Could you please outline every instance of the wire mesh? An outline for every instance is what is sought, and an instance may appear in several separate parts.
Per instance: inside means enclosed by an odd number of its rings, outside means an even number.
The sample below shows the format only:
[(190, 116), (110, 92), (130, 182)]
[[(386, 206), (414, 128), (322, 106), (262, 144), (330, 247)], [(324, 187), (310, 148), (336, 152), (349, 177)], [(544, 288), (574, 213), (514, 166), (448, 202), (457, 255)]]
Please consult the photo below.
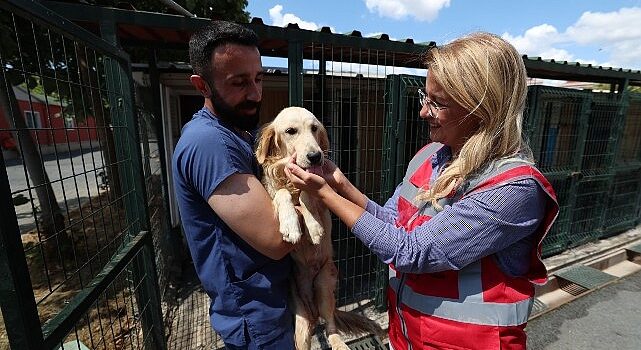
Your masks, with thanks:
[[(327, 130), (330, 142), (330, 151), (328, 155), (343, 171), (351, 182), (372, 198), (377, 198), (380, 191), (380, 170), (381, 138), (384, 122), (385, 103), (381, 98), (385, 89), (383, 76), (390, 68), (385, 65), (392, 62), (370, 62), (371, 65), (351, 64), (364, 53), (369, 53), (373, 50), (338, 46), (312, 42), (304, 45), (303, 52), (307, 53), (306, 58), (303, 62), (303, 106), (316, 115)], [(343, 306), (366, 299), (371, 300), (378, 294), (377, 279), (381, 267), (375, 256), (371, 253), (352, 235), (344, 224), (334, 218), (332, 228), (335, 264), (339, 272), (339, 278), (336, 295), (337, 305)]]
[(634, 167), (619, 168), (615, 170), (612, 188), (609, 194), (603, 222), (604, 230), (603, 234), (606, 236), (635, 226), (636, 222), (639, 218), (638, 214), (639, 208), (639, 193), (641, 193), (641, 167), (636, 166)]
[[(143, 215), (132, 215), (126, 210), (135, 210), (136, 197), (141, 195), (133, 182), (138, 176), (133, 167), (138, 148), (130, 122), (133, 118), (130, 102), (131, 87), (120, 57), (96, 48), (61, 29), (29, 16), (1, 7), (0, 12), (0, 96), (2, 100), (0, 112), (0, 139), (13, 202), (40, 323), (45, 324), (64, 310), (69, 302), (83, 292), (124, 244), (145, 226)], [(85, 317), (86, 324), (76, 324), (76, 334), (85, 342), (84, 329), (90, 334), (88, 340), (94, 348), (117, 348), (117, 338), (132, 330), (123, 329), (121, 311), (112, 312), (117, 299), (132, 306), (131, 292), (139, 289), (140, 280), (136, 281), (127, 276), (120, 278), (135, 285), (115, 280)], [(128, 316), (140, 312), (123, 308)], [(4, 323), (0, 323), (4, 335)]]
[[(126, 220), (122, 210), (124, 194), (117, 196), (109, 189), (120, 181), (107, 175), (108, 168), (116, 163), (115, 151), (109, 147), (109, 136), (122, 128), (103, 118), (109, 116), (108, 93), (119, 93), (106, 90), (104, 55), (24, 18), (1, 11), (3, 24), (12, 24), (10, 43), (3, 43), (2, 64), (6, 69), (2, 83), (6, 93), (14, 93), (17, 102), (5, 107), (3, 117), (11, 127), (4, 129), (11, 134), (15, 147), (5, 151), (15, 158), (7, 162), (7, 169), (18, 216), (23, 241), (38, 304), (43, 321), (60, 309), (64, 300), (83, 287), (102, 267), (121, 243), (131, 224)], [(27, 155), (32, 149), (40, 159)], [(11, 45), (18, 50), (11, 52)]]
[(641, 135), (641, 94), (636, 94), (632, 93), (628, 95), (628, 107), (624, 119), (624, 125), (619, 138), (616, 156), (616, 163), (618, 166), (632, 164), (636, 163), (637, 164), (641, 163), (641, 137), (638, 136)]
[(151, 318), (151, 305), (148, 300), (143, 301), (143, 305), (138, 305), (141, 301), (135, 297), (138, 289), (143, 288), (143, 280), (151, 277), (143, 274), (136, 277), (131, 271), (135, 269), (136, 259), (134, 258), (127, 266), (109, 285), (92, 304), (91, 309), (81, 317), (82, 321), (75, 324), (74, 328), (59, 345), (59, 350), (102, 349), (148, 349), (153, 347), (153, 340), (149, 332), (142, 327), (142, 318)]
[(573, 209), (572, 217), (572, 221), (569, 232), (569, 247), (575, 247), (587, 242), (595, 240), (601, 237), (603, 216), (610, 188), (611, 174), (586, 177), (579, 181), (576, 190), (576, 198)]
[[(400, 119), (405, 121), (404, 126), (402, 122), (399, 127), (406, 136), (402, 139), (402, 151), (399, 155), (396, 166), (401, 168), (403, 173), (412, 157), (424, 146), (430, 142), (429, 137), (429, 125), (426, 121), (419, 118), (421, 107), (419, 101), (418, 89), (425, 89), (425, 76), (412, 76), (402, 75), (400, 78), (400, 85), (401, 89), (400, 94), (399, 114), (404, 115)], [(397, 178), (398, 184), (403, 179)]]
[(614, 160), (615, 151), (614, 147), (616, 140), (615, 133), (618, 129), (618, 125), (621, 121), (619, 113), (622, 107), (621, 99), (613, 94), (599, 93), (592, 93), (592, 101), (591, 112), (588, 119), (588, 125), (581, 165), (581, 170), (584, 175), (597, 175), (609, 172)]
[(531, 101), (530, 106), (525, 116), (529, 129), (525, 131), (532, 149), (537, 165), (541, 171), (548, 172), (570, 171), (577, 168), (576, 162), (580, 144), (580, 124), (586, 113), (586, 102), (589, 98), (588, 94), (581, 91), (540, 86), (530, 86), (528, 97)]
[[(303, 79), (303, 106), (313, 112), (326, 127), (330, 141), (329, 157), (340, 167), (353, 184), (370, 198), (379, 202), (384, 200), (382, 181), (384, 165), (382, 161), (383, 147), (383, 135), (387, 108), (386, 89), (386, 76), (399, 73), (403, 70), (394, 66), (395, 54), (378, 49), (349, 47), (310, 42), (304, 44)], [(345, 308), (353, 308), (345, 305), (378, 299), (380, 304), (386, 287), (387, 268), (349, 232), (347, 227), (335, 219), (333, 223), (333, 237), (335, 260), (339, 273), (339, 281), (337, 291), (337, 303)]]
[(156, 135), (157, 125), (160, 121), (150, 112), (142, 107), (137, 107), (142, 163), (142, 167), (147, 197), (146, 203), (149, 211), (150, 231), (152, 238), (155, 255), (156, 268), (160, 293), (163, 306), (173, 301), (175, 289), (175, 280), (179, 272), (180, 264), (176, 261), (179, 257), (172, 235), (164, 201), (165, 191), (164, 181), (161, 165), (159, 143), (160, 141)]
[(545, 176), (552, 186), (557, 196), (557, 200), (559, 205), (559, 213), (557, 219), (544, 239), (542, 245), (542, 253), (543, 257), (548, 257), (563, 251), (569, 246), (569, 239), (568, 235), (572, 212), (573, 178), (567, 173), (565, 174), (545, 174)]

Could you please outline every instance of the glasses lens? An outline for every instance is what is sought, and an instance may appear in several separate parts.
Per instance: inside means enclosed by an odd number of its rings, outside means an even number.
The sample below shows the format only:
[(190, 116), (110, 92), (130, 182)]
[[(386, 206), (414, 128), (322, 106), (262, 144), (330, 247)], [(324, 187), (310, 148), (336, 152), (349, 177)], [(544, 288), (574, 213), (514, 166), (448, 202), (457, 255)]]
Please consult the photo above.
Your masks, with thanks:
[(425, 106), (426, 102), (427, 95), (425, 93), (422, 89), (418, 89), (419, 99), (419, 104), (423, 107)]
[(433, 101), (428, 101), (427, 96), (423, 89), (418, 89), (419, 99), (419, 103), (421, 107), (425, 107), (427, 104), (428, 110), (428, 116), (431, 118), (436, 118), (437, 116), (438, 109)]

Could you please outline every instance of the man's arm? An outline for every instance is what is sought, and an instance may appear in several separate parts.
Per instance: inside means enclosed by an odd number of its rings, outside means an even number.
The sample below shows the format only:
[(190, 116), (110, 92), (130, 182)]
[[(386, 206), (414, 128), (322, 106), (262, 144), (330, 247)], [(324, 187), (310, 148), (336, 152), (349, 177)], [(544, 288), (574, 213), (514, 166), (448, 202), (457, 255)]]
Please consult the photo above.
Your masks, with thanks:
[(272, 201), (267, 192), (257, 178), (253, 175), (236, 173), (229, 176), (216, 188), (208, 200), (208, 204), (229, 227), (251, 246), (264, 255), (275, 260), (281, 259), (293, 249), (294, 245), (284, 241), (279, 230), (279, 223), (272, 205)]

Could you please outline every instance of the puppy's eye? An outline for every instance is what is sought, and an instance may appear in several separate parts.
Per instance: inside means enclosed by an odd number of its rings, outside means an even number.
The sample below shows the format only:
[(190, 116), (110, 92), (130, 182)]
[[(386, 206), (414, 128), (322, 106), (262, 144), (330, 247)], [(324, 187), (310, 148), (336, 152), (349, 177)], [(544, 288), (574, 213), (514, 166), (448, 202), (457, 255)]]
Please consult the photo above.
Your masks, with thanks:
[(316, 132), (318, 130), (318, 126), (314, 125), (311, 126), (311, 131), (314, 132)]
[(297, 129), (295, 128), (288, 128), (284, 131), (288, 134), (291, 135), (295, 135), (297, 133)]

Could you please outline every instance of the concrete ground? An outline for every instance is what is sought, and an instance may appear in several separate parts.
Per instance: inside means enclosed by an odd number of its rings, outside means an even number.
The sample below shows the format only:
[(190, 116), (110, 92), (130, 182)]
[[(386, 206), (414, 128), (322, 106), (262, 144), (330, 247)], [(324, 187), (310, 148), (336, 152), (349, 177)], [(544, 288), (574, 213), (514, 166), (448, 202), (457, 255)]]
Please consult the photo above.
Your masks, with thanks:
[[(613, 237), (572, 249), (544, 260), (550, 275), (550, 281), (544, 286), (537, 289), (537, 302), (540, 308), (534, 311), (527, 328), (528, 336), (528, 349), (537, 350), (611, 349), (622, 350), (641, 350), (641, 255), (633, 255), (625, 248), (641, 244), (641, 226)], [(185, 281), (173, 313), (173, 321), (169, 331), (169, 349), (222, 349), (222, 344), (210, 327), (208, 319), (208, 298), (193, 275), (190, 282)], [(593, 289), (584, 289), (572, 285), (568, 288), (557, 275), (578, 265), (590, 267), (608, 274), (612, 279), (606, 284)], [(357, 309), (387, 328), (387, 313), (376, 313), (374, 308), (355, 305)], [(319, 329), (314, 339), (313, 349), (326, 349), (327, 344)]]
[(641, 273), (637, 272), (564, 305), (529, 322), (527, 327), (528, 339), (528, 349), (535, 350), (582, 350), (586, 349), (595, 350), (641, 350)]

